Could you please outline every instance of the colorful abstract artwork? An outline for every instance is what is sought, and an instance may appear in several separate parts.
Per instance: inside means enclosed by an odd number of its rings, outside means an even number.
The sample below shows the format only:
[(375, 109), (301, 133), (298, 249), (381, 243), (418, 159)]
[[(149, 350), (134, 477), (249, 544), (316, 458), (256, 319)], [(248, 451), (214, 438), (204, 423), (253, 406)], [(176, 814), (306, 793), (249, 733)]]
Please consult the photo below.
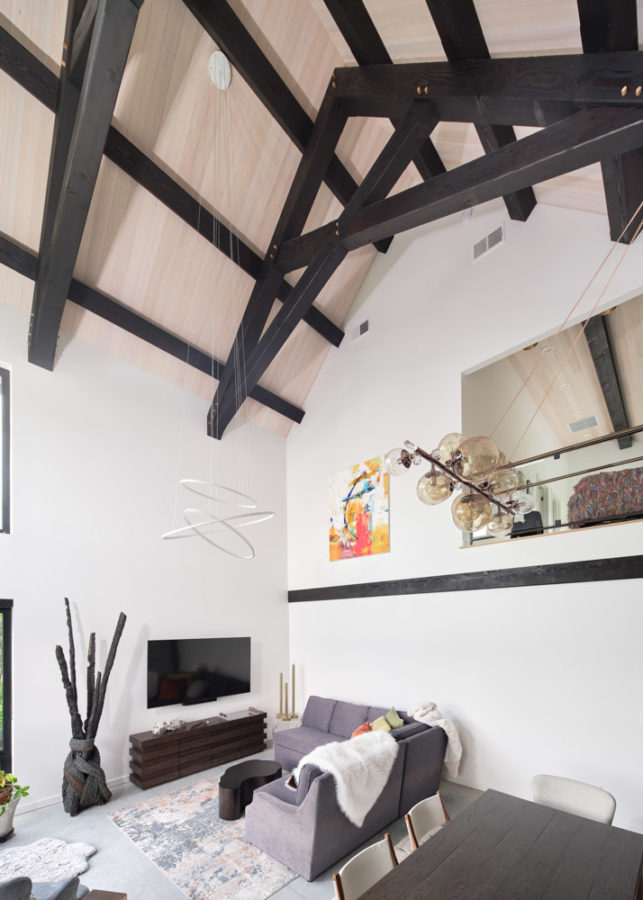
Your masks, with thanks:
[(389, 551), (389, 476), (383, 467), (383, 459), (379, 457), (358, 464), (335, 475), (331, 480), (329, 551), (330, 561), (352, 558)]

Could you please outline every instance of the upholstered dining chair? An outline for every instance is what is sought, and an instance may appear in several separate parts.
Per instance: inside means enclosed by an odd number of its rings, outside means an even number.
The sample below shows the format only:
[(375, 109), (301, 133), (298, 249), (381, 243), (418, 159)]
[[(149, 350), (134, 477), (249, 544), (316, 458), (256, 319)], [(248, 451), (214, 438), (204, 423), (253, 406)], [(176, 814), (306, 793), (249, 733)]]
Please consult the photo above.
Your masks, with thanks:
[(417, 850), (420, 845), (424, 843), (445, 824), (450, 821), (447, 811), (439, 791), (434, 795), (424, 799), (413, 806), (405, 816), (410, 846), (409, 850)]
[(616, 807), (616, 800), (610, 793), (599, 787), (582, 782), (558, 776), (539, 774), (532, 779), (532, 793), (533, 799), (536, 803), (607, 824), (611, 824), (613, 819)]
[(333, 877), (336, 900), (356, 900), (398, 864), (389, 833), (387, 833), (382, 840), (362, 850), (349, 860)]

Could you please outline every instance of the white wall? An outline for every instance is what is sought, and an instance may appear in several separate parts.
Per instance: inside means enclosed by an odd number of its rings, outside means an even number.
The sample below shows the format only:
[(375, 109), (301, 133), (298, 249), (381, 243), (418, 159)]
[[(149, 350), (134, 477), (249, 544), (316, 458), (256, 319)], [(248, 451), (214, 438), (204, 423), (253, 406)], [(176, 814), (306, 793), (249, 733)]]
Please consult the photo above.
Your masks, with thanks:
[[(345, 328), (369, 318), (370, 334), (353, 345), (348, 339), (330, 356), (308, 400), (306, 419), (288, 438), (288, 556), (290, 589), (305, 588), (639, 554), (643, 547), (643, 522), (463, 550), (448, 506), (424, 507), (414, 495), (418, 469), (391, 481), (391, 553), (372, 557), (328, 562), (328, 484), (335, 471), (413, 439), (430, 451), (445, 433), (460, 429), (460, 374), (533, 341), (558, 327), (610, 245), (604, 217), (539, 206), (526, 224), (509, 222), (499, 201), (477, 209), (468, 224), (459, 215), (395, 239), (387, 255), (376, 259)], [(303, 692), (401, 706), (431, 698), (459, 724), (465, 747), (460, 781), (478, 788), (492, 787), (528, 797), (531, 776), (540, 771), (563, 774), (606, 786), (618, 797), (616, 823), (643, 831), (643, 654), (639, 651), (643, 623), (642, 584), (639, 580), (352, 600), (297, 603), (290, 606), (291, 657), (302, 666)], [(598, 308), (640, 293), (643, 268), (643, 243), (631, 250)], [(507, 243), (472, 265), (472, 244), (504, 221)], [(575, 320), (590, 309), (597, 294), (589, 294)]]
[[(14, 599), (14, 768), (22, 782), (31, 784), (31, 797), (22, 808), (60, 796), (62, 769), (70, 735), (69, 717), (54, 653), (55, 643), (67, 646), (63, 598), (69, 596), (80, 641), (76, 651), (82, 665), (89, 631), (96, 631), (102, 667), (120, 609), (128, 616), (109, 687), (97, 741), (108, 780), (128, 775), (128, 734), (148, 729), (158, 719), (182, 717), (189, 721), (251, 704), (274, 714), (279, 671), (288, 663), (288, 617), (286, 600), (285, 441), (250, 424), (237, 429), (222, 443), (205, 437), (206, 404), (79, 341), (70, 342), (52, 374), (26, 362), (27, 316), (0, 306), (0, 360), (13, 366), (13, 523), (11, 535), (0, 535), (0, 596)], [(146, 642), (148, 638), (244, 635), (252, 637), (252, 693), (188, 709), (180, 706), (146, 710)], [(187, 476), (218, 480), (256, 495), (261, 508), (276, 510), (276, 517), (249, 530), (257, 555), (254, 561), (233, 560), (198, 538), (162, 542), (160, 534), (182, 523), (177, 478)], [(187, 494), (193, 507), (200, 498)]]

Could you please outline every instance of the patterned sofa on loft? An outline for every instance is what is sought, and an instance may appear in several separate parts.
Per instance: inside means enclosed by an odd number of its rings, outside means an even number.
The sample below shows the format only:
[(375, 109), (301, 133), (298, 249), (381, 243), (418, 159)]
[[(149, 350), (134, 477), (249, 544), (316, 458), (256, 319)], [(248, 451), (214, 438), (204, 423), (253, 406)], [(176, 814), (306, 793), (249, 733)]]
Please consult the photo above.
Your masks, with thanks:
[(568, 502), (568, 523), (570, 527), (579, 527), (643, 516), (643, 466), (619, 471), (606, 471), (590, 474), (580, 479), (574, 487), (574, 492)]

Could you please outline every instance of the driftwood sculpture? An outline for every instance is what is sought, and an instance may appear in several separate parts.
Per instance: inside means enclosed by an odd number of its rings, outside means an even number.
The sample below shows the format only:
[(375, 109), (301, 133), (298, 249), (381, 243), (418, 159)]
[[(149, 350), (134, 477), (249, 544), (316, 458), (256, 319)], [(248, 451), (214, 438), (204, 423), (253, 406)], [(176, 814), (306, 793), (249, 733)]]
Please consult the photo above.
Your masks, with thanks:
[(69, 640), (69, 668), (61, 645), (56, 645), (56, 653), (71, 719), (72, 738), (70, 742), (70, 751), (65, 761), (62, 791), (64, 810), (74, 816), (93, 805), (106, 803), (112, 796), (107, 786), (105, 776), (100, 764), (100, 755), (95, 740), (104, 704), (107, 685), (126, 618), (124, 614), (120, 613), (106, 662), (104, 676), (99, 672), (95, 674), (95, 656), (96, 646), (95, 633), (90, 634), (87, 662), (87, 712), (84, 723), (79, 712), (76, 676), (75, 649), (69, 601), (65, 598), (66, 615)]

